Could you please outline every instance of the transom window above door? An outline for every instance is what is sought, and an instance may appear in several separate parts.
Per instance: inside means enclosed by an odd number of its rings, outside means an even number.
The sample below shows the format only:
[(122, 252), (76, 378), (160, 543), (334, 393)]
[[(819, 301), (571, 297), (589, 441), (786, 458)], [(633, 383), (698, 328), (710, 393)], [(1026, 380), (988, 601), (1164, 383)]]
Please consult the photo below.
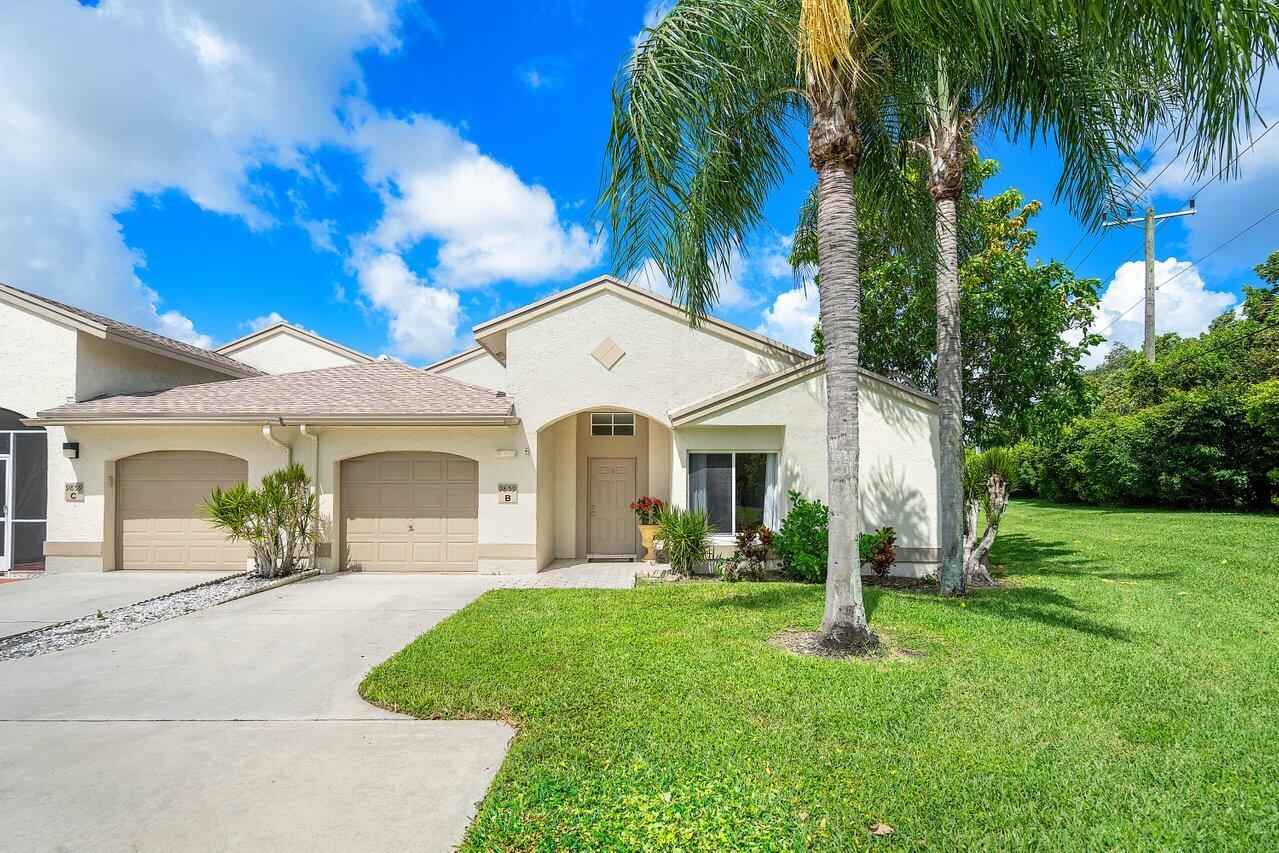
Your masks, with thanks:
[(623, 412), (593, 412), (591, 416), (591, 435), (596, 436), (633, 436), (635, 432), (635, 417), (633, 413)]
[(689, 453), (689, 489), (688, 504), (690, 509), (706, 511), (719, 536), (730, 536), (747, 527), (763, 525), (775, 530), (780, 524), (777, 454), (765, 452), (734, 452), (730, 453)]

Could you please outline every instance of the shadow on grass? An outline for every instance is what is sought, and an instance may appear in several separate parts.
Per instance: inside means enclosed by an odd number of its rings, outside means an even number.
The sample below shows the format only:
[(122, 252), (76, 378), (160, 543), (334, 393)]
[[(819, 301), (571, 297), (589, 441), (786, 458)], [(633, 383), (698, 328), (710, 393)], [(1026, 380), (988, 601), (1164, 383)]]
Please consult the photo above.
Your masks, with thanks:
[(1088, 616), (1089, 610), (1059, 591), (1042, 587), (1006, 587), (984, 591), (968, 598), (968, 609), (984, 614), (1010, 620), (1034, 622), (1045, 626), (1073, 631), (1104, 639), (1131, 642), (1134, 636), (1128, 631), (1096, 620)]
[(1114, 571), (1112, 562), (1093, 559), (1080, 552), (1078, 548), (1061, 541), (1047, 541), (1019, 533), (1000, 534), (992, 553), (992, 563), (1005, 563), (1011, 575), (1067, 576), (1071, 577), (1088, 576), (1111, 580), (1161, 580), (1181, 576), (1181, 571)]

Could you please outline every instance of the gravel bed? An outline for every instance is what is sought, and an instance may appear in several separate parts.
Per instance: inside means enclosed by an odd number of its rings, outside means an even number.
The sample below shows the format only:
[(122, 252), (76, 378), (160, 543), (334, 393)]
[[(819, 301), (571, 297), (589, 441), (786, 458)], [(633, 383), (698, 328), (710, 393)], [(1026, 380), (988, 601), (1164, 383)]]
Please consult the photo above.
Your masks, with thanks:
[(86, 644), (213, 606), (297, 579), (298, 575), (282, 578), (269, 578), (242, 573), (201, 584), (134, 604), (0, 639), (0, 660), (30, 657)]

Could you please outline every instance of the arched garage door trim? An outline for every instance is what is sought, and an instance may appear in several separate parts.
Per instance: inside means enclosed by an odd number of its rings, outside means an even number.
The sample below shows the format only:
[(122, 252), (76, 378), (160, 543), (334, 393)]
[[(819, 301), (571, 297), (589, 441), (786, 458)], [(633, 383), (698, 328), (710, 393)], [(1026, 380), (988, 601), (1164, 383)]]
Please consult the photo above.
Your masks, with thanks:
[(455, 572), (476, 571), (478, 563), (478, 462), (448, 453), (417, 451), (393, 451), (349, 458), (340, 463), (342, 534), (345, 567), (367, 571), (422, 571)]
[(244, 459), (216, 452), (193, 450), (167, 450), (139, 454), (118, 459), (115, 466), (116, 567), (122, 569), (159, 569), (244, 571), (248, 554), (247, 545), (228, 541), (203, 518), (202, 505), (215, 487), (226, 488), (248, 480), (248, 463)]

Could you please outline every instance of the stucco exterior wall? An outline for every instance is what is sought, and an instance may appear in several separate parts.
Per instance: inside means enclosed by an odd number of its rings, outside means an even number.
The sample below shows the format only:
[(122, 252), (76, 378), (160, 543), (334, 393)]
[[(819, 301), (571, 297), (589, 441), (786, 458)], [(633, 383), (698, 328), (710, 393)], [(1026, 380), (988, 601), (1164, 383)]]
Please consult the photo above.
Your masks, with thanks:
[(268, 373), (278, 374), (364, 363), (359, 360), (317, 345), (312, 342), (294, 336), (284, 331), (275, 334), (225, 353), (230, 357)]
[(27, 416), (34, 416), (36, 412), (71, 400), (76, 394), (76, 330), (0, 301), (0, 364), (4, 364), (5, 376), (0, 385), (0, 406)]
[[(918, 576), (936, 568), (935, 550), (938, 545), (937, 418), (935, 409), (911, 394), (868, 380), (863, 383), (859, 400), (861, 517), (863, 531), (891, 525), (898, 534), (897, 545), (907, 559), (902, 559), (897, 571)], [(794, 381), (770, 393), (709, 416), (696, 424), (675, 429), (676, 455), (672, 487), (677, 504), (687, 502), (687, 468), (689, 451), (778, 450), (782, 516), (789, 510), (788, 490), (794, 489), (811, 498), (827, 500), (825, 404), (824, 375), (819, 374)]]
[(486, 351), (481, 351), (463, 360), (436, 371), (441, 375), (482, 387), (497, 390), (509, 391), (507, 370), (501, 363)]
[(75, 365), (76, 375), (76, 399), (81, 401), (105, 394), (132, 393), (161, 390), (180, 386), (235, 379), (225, 374), (79, 332)]
[[(783, 364), (706, 329), (695, 329), (661, 312), (607, 292), (600, 292), (510, 329), (507, 334), (507, 374), (510, 393), (519, 414), (532, 431), (572, 413), (614, 408), (635, 411), (669, 426), (668, 411), (779, 369)], [(606, 336), (618, 344), (626, 354), (609, 370), (590, 355)]]

